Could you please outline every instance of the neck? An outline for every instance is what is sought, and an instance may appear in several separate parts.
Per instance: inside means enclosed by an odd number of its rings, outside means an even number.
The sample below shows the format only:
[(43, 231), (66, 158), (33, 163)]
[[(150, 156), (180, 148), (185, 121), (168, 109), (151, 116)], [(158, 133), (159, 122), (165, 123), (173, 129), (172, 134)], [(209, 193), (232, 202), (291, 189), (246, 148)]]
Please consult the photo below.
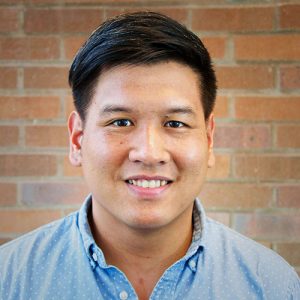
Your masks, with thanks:
[(187, 211), (184, 216), (161, 228), (150, 230), (145, 230), (129, 228), (116, 222), (108, 221), (103, 213), (93, 205), (90, 221), (92, 232), (96, 242), (100, 247), (104, 254), (108, 264), (116, 266), (123, 272), (124, 272), (138, 294), (140, 299), (148, 299), (156, 283), (168, 267), (184, 256), (191, 243), (192, 235), (192, 207)]

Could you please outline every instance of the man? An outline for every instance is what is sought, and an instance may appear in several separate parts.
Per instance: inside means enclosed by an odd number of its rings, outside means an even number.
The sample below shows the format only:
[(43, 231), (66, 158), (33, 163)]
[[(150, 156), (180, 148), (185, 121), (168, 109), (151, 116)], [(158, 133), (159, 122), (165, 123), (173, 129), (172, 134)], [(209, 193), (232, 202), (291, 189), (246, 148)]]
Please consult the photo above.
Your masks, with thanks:
[(70, 69), (69, 80), (73, 93), (76, 110), (69, 118), (70, 148), (70, 161), (75, 166), (82, 166), (85, 179), (91, 192), (79, 212), (41, 228), (1, 247), (0, 271), (1, 295), (3, 299), (224, 299), (300, 299), (300, 286), (298, 277), (291, 267), (278, 255), (216, 222), (207, 218), (199, 200), (195, 200), (202, 187), (207, 169), (214, 165), (213, 144), (214, 120), (212, 112), (216, 94), (216, 80), (208, 52), (198, 38), (184, 27), (166, 16), (142, 12), (120, 16), (106, 22), (95, 31), (77, 54)]

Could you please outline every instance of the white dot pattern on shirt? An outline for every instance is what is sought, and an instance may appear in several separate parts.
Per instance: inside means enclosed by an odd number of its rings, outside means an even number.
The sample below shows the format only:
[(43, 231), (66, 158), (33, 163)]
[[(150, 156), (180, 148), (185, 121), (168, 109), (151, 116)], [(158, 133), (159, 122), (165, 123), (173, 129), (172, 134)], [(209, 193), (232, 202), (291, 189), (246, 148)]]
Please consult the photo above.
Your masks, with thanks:
[[(5, 299), (29, 299), (36, 300), (43, 299), (47, 300), (56, 299), (65, 300), (74, 299), (120, 299), (121, 292), (126, 292), (128, 300), (137, 299), (137, 296), (126, 276), (117, 268), (100, 267), (102, 261), (101, 250), (96, 249), (89, 253), (89, 260), (86, 259), (86, 253), (81, 241), (75, 217), (71, 219), (66, 218), (56, 224), (38, 231), (7, 246), (0, 247), (0, 295)], [(215, 222), (208, 220), (206, 224), (206, 240), (203, 252), (199, 251), (180, 267), (178, 263), (174, 265), (161, 278), (150, 299), (155, 300), (184, 299), (194, 300), (198, 299), (215, 300), (243, 299), (247, 300), (267, 299), (278, 300), (291, 298), (300, 299), (299, 280), (288, 265), (275, 254)], [(92, 268), (89, 262), (94, 261), (92, 253), (96, 253), (97, 261)], [(191, 272), (193, 265), (195, 261), (196, 272)]]

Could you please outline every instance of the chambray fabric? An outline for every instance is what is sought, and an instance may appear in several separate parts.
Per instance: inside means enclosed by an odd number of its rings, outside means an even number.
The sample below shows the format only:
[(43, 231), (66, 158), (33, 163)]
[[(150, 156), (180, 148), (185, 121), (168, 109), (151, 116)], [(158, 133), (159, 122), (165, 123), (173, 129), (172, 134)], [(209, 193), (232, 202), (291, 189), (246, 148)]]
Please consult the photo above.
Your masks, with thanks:
[[(88, 224), (87, 213), (91, 204), (91, 196), (89, 196), (79, 211), (59, 220), (38, 229), (0, 247), (0, 287), (1, 299), (5, 300), (16, 299), (44, 299), (78, 299), (82, 300), (89, 299), (138, 299), (132, 286), (125, 276), (118, 268), (106, 264), (104, 255), (101, 250), (95, 243)], [(196, 199), (193, 213), (194, 231), (192, 243), (185, 256), (167, 269), (156, 285), (150, 298), (151, 300), (194, 299), (220, 299), (224, 300), (253, 299), (268, 299), (273, 300), (300, 299), (300, 287), (299, 278), (292, 268), (282, 258), (272, 251), (243, 236), (221, 224), (206, 217), (200, 201)]]

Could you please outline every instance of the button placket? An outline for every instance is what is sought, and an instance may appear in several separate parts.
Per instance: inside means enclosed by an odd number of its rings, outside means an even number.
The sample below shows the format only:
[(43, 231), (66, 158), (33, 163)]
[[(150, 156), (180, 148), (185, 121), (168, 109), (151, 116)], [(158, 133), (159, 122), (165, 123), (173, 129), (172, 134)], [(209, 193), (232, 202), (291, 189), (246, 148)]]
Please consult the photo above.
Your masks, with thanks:
[(99, 261), (98, 260), (97, 254), (94, 252), (93, 251), (92, 257), (95, 262)]
[(195, 260), (190, 260), (189, 263), (188, 262), (190, 268), (191, 268), (194, 272), (196, 268), (196, 264)]
[(127, 292), (123, 290), (123, 291), (120, 292), (119, 296), (120, 300), (127, 300), (128, 298), (128, 293)]
[(152, 292), (150, 299), (156, 300), (168, 298), (169, 299), (174, 299), (171, 297), (173, 297), (176, 285), (177, 282), (181, 271), (182, 270), (185, 263), (183, 259), (173, 265), (166, 271), (165, 272), (156, 285), (153, 291)]

